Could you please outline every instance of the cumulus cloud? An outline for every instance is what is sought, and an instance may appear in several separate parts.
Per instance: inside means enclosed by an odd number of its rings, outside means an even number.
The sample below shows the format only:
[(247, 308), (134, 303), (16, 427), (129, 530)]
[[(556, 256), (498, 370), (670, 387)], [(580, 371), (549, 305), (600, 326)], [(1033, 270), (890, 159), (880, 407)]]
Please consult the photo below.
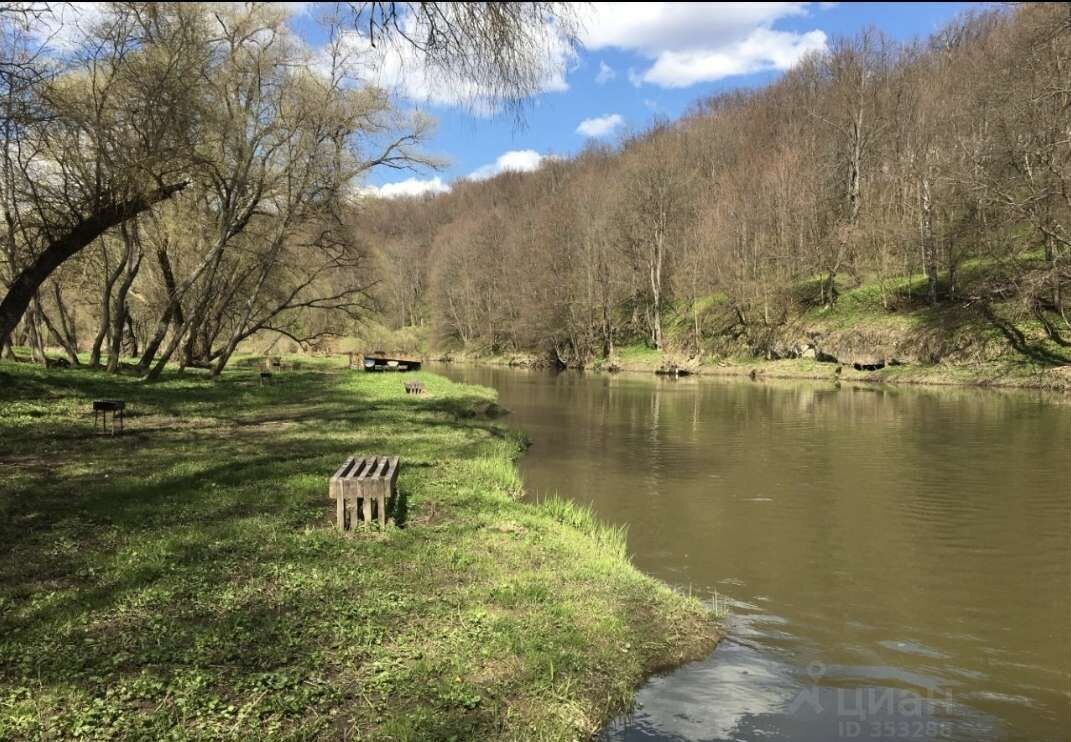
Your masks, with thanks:
[(487, 164), (472, 172), (468, 177), (472, 180), (486, 180), (507, 171), (520, 172), (530, 172), (538, 169), (547, 157), (531, 149), (508, 151), (497, 158), (494, 163)]
[(678, 88), (738, 75), (743, 75), (768, 70), (787, 70), (796, 64), (805, 54), (826, 49), (826, 35), (821, 31), (812, 31), (802, 35), (759, 28), (743, 41), (724, 50), (688, 52), (664, 52), (642, 76), (642, 81), (668, 88)]
[[(379, 39), (373, 48), (368, 36), (356, 29), (350, 29), (340, 35), (334, 47), (326, 46), (319, 49), (313, 66), (324, 74), (340, 69), (348, 76), (389, 90), (413, 102), (448, 107), (462, 107), (477, 115), (491, 115), (497, 112), (492, 90), (429, 65), (426, 56), (409, 43), (402, 40)], [(538, 92), (561, 92), (570, 89), (564, 75), (576, 56), (573, 48), (557, 33), (551, 29), (542, 37), (544, 66), (536, 74)], [(414, 17), (410, 15), (403, 22), (403, 32), (411, 38), (419, 38), (420, 34), (415, 25)]]
[(767, 3), (697, 3), (612, 2), (591, 4), (584, 13), (582, 42), (590, 50), (616, 48), (634, 52), (652, 61), (646, 69), (628, 71), (633, 85), (651, 84), (672, 88), (768, 70), (785, 70), (796, 64), (806, 53), (826, 49), (826, 35), (818, 29), (802, 33), (775, 30), (771, 26), (779, 19), (807, 14), (810, 3), (795, 2)]
[(585, 136), (593, 138), (597, 138), (606, 136), (610, 134), (617, 128), (624, 124), (624, 118), (619, 114), (615, 113), (599, 117), (591, 118), (583, 120), (577, 127), (576, 132)]
[[(529, 172), (537, 170), (545, 162), (555, 157), (551, 155), (544, 155), (534, 150), (527, 149), (506, 151), (494, 161), (478, 168), (465, 177), (469, 180), (478, 181), (487, 180), (505, 172)], [(382, 198), (412, 197), (430, 194), (435, 195), (449, 192), (452, 186), (440, 178), (420, 179), (416, 177), (380, 186), (365, 186), (360, 189), (360, 194)]]
[(615, 70), (604, 62), (600, 61), (599, 71), (596, 75), (595, 80), (596, 84), (604, 84), (615, 78), (616, 74)]
[(385, 198), (409, 197), (422, 196), (428, 194), (434, 195), (448, 192), (452, 189), (449, 184), (444, 182), (439, 176), (429, 179), (409, 178), (398, 182), (390, 183), (380, 186), (367, 186), (361, 189), (362, 194)]

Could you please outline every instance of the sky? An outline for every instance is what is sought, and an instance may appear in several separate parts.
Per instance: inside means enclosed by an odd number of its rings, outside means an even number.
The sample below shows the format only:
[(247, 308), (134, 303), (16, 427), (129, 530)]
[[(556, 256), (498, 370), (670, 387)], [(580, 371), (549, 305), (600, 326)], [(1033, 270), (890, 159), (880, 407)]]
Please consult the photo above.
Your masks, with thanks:
[[(472, 91), (459, 92), (451, 86), (428, 80), (416, 52), (382, 52), (381, 61), (364, 66), (365, 78), (392, 90), (400, 107), (427, 113), (438, 123), (423, 149), (443, 163), (439, 169), (424, 168), (410, 172), (385, 169), (369, 173), (365, 190), (386, 197), (446, 191), (457, 178), (489, 178), (504, 170), (533, 170), (548, 156), (570, 156), (592, 139), (612, 144), (628, 133), (643, 130), (659, 119), (676, 119), (697, 101), (734, 88), (753, 88), (771, 82), (810, 51), (825, 49), (836, 37), (850, 36), (872, 25), (898, 41), (927, 36), (961, 13), (982, 3), (581, 3), (580, 47), (573, 52), (563, 45), (548, 45), (548, 58), (554, 61), (544, 76), (541, 90), (525, 107), (522, 122), (509, 112), (495, 113), (486, 106), (472, 105)], [(315, 54), (326, 43), (326, 33), (316, 17), (336, 6), (332, 3), (288, 3), (290, 28)], [(368, 60), (368, 41), (352, 30), (350, 42)], [(74, 4), (84, 16), (102, 6)]]
[[(872, 25), (898, 41), (928, 36), (975, 3), (596, 3), (587, 10), (579, 52), (527, 107), (521, 124), (510, 113), (491, 115), (448, 101), (449, 93), (435, 92), (431, 101), (426, 91), (399, 85), (399, 99), (432, 115), (439, 124), (424, 149), (446, 160), (447, 165), (439, 170), (373, 172), (368, 182), (384, 197), (446, 190), (453, 179), (489, 177), (505, 169), (534, 170), (545, 156), (567, 156), (580, 150), (590, 138), (613, 143), (625, 134), (643, 129), (659, 118), (676, 119), (696, 101), (727, 90), (761, 86), (775, 79), (808, 51), (823, 48), (838, 36), (850, 36)], [(310, 38), (310, 12), (294, 19), (296, 31)]]

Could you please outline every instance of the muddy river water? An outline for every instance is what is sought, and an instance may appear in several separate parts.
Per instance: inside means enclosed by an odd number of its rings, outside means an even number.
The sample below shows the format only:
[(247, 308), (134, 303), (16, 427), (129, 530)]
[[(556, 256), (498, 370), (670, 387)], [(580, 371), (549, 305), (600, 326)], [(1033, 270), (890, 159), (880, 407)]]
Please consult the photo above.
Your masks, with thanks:
[(442, 365), (431, 369), (461, 381), (494, 387), (511, 414), (506, 420), (533, 440), (521, 467), (530, 498), (555, 493), (592, 505), (603, 519), (628, 526), (633, 563), (650, 574), (728, 608), (728, 637), (710, 657), (653, 679), (638, 692), (636, 710), (604, 731), (608, 740), (1019, 740), (1071, 740), (1071, 403), (1039, 393), (946, 388), (833, 387), (825, 384), (585, 374)]

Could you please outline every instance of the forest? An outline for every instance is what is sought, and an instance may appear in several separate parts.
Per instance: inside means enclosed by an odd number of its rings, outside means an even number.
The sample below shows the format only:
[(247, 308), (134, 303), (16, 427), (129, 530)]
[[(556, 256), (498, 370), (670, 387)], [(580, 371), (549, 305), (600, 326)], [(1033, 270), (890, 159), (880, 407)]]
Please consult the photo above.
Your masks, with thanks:
[[(612, 145), (592, 142), (574, 157), (548, 157), (539, 171), (453, 182), (451, 192), (433, 197), (375, 198), (360, 186), (374, 168), (434, 168), (438, 161), (422, 147), (434, 122), (383, 90), (354, 81), (362, 50), (346, 43), (345, 18), (330, 28), (327, 49), (313, 60), (289, 32), (281, 6), (116, 3), (100, 23), (88, 24), (55, 55), (43, 57), (31, 29), (52, 11), (44, 4), (3, 6), (1, 205), (4, 215), (0, 353), (26, 347), (37, 362), (85, 365), (157, 378), (167, 364), (221, 371), (241, 346), (327, 349), (388, 343), (414, 350), (496, 355), (523, 351), (566, 366), (612, 365), (621, 348), (671, 351), (683, 358), (834, 355), (836, 349), (928, 364), (1016, 356), (1048, 364), (1066, 364), (1071, 340), (1071, 14), (1063, 4), (1025, 4), (965, 15), (928, 39), (902, 45), (873, 30), (834, 41), (768, 85), (699, 101), (679, 120), (659, 122)], [(492, 76), (520, 99), (534, 63), (520, 55), (516, 70), (490, 70), (447, 53), (443, 63), (472, 76)], [(554, 12), (537, 3), (516, 5), (527, 12)]]
[(976, 360), (1010, 354), (1048, 363), (1064, 363), (1071, 333), (1068, 283), (1071, 273), (1071, 14), (1062, 4), (1023, 4), (966, 15), (926, 40), (903, 46), (875, 30), (833, 42), (828, 53), (812, 55), (767, 88), (729, 93), (699, 102), (687, 116), (632, 134), (615, 147), (592, 143), (577, 157), (551, 160), (535, 173), (506, 173), (485, 182), (457, 181), (449, 194), (375, 202), (362, 215), (384, 277), (376, 294), (390, 328), (424, 328), (395, 338), (490, 356), (530, 350), (560, 364), (584, 367), (610, 359), (624, 345), (674, 351), (683, 357), (713, 355), (775, 358), (799, 354), (808, 337), (828, 331), (831, 324), (870, 332), (863, 341), (917, 362)]

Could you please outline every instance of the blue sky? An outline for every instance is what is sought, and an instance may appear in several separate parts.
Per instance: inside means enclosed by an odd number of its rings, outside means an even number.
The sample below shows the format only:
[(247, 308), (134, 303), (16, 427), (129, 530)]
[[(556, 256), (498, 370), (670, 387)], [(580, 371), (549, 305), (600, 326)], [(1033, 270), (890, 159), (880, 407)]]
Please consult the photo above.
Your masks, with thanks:
[[(382, 190), (383, 195), (419, 192), (462, 177), (492, 175), (504, 167), (519, 170), (536, 168), (542, 155), (569, 155), (581, 149), (587, 138), (578, 127), (611, 143), (627, 131), (646, 128), (655, 117), (676, 118), (696, 100), (733, 88), (759, 86), (773, 80), (805, 52), (873, 25), (900, 41), (928, 35), (965, 10), (983, 5), (968, 3), (815, 3), (715, 4), (633, 3), (617, 5), (596, 3), (588, 12), (582, 47), (560, 76), (548, 80), (546, 90), (532, 100), (521, 127), (511, 115), (477, 115), (435, 93), (437, 100), (421, 99), (421, 92), (398, 88), (401, 102), (430, 113), (439, 123), (424, 149), (449, 161), (441, 171), (398, 172), (389, 170), (373, 173), (368, 182), (375, 187), (406, 180), (404, 185)], [(291, 19), (295, 30), (313, 45), (321, 41), (309, 13)]]

